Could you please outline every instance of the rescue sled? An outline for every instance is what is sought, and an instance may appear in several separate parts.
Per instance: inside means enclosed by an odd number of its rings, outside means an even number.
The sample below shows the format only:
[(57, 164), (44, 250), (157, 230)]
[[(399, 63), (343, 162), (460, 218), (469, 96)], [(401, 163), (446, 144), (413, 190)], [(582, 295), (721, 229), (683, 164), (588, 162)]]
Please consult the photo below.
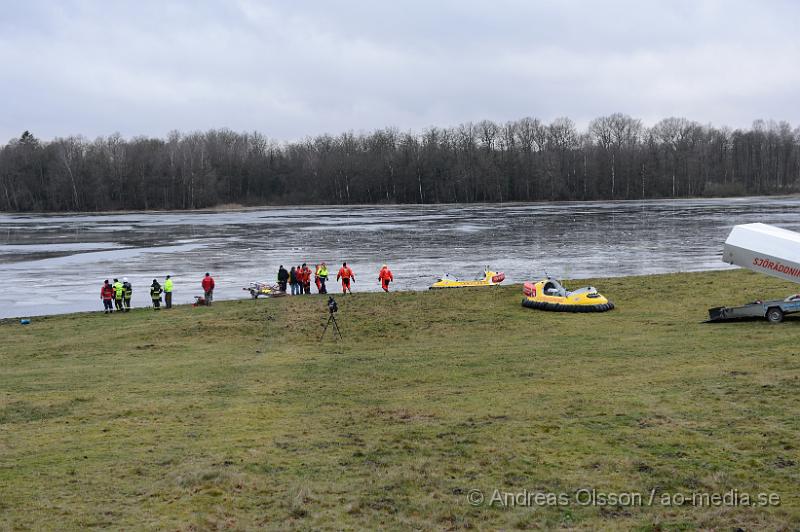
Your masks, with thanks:
[(601, 294), (593, 287), (589, 286), (580, 288), (569, 292), (561, 283), (549, 277), (535, 283), (524, 283), (523, 290), (524, 297), (521, 304), (525, 307), (541, 310), (560, 312), (605, 312), (614, 308), (614, 304)]
[(252, 282), (247, 286), (242, 289), (250, 292), (251, 298), (256, 299), (260, 296), (272, 297), (280, 294), (281, 295), (285, 294), (285, 292), (279, 292), (277, 285), (271, 285), (265, 282)]
[(492, 271), (487, 267), (483, 273), (483, 277), (475, 280), (462, 281), (451, 277), (447, 275), (437, 280), (429, 289), (455, 288), (468, 287), (480, 287), (498, 285), (504, 281), (505, 277), (504, 272), (496, 272)]
[[(800, 283), (800, 233), (760, 223), (735, 225), (724, 244), (723, 259), (727, 263), (744, 267), (756, 272)], [(780, 323), (786, 314), (800, 312), (800, 294), (793, 294), (782, 300), (756, 301), (739, 307), (715, 307), (708, 310), (709, 316), (708, 322), (716, 322), (747, 318), (765, 318), (772, 323)]]

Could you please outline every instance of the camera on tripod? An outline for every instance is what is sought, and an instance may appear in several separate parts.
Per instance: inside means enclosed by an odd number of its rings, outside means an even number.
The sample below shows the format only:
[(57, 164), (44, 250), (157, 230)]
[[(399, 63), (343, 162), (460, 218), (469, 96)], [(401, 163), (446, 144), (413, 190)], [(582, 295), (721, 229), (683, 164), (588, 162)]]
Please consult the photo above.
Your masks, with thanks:
[(328, 300), (327, 305), (329, 311), (329, 315), (327, 323), (326, 323), (321, 336), (320, 341), (324, 338), (326, 332), (331, 324), (333, 324), (333, 328), (334, 340), (337, 334), (342, 339), (342, 335), (340, 330), (336, 319), (335, 314), (338, 310), (338, 305), (335, 299), (330, 295)]

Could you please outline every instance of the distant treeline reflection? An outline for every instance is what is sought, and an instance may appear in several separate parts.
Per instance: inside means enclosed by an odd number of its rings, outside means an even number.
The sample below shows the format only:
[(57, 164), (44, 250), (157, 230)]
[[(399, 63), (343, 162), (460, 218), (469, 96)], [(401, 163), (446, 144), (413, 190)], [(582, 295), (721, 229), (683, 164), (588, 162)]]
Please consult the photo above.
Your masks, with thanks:
[(191, 209), (218, 205), (496, 202), (511, 201), (625, 199), (791, 193), (800, 190), (800, 128), (793, 129), (787, 122), (756, 121), (750, 129), (719, 128), (680, 118), (667, 118), (648, 128), (639, 120), (620, 113), (593, 120), (583, 132), (568, 118), (559, 118), (548, 124), (532, 117), (502, 124), (486, 121), (451, 128), (430, 128), (419, 134), (389, 128), (366, 133), (324, 135), (293, 142), (278, 142), (258, 133), (239, 133), (228, 130), (169, 134), (166, 139), (141, 137), (126, 139), (117, 134), (90, 141), (80, 136), (41, 141), (27, 131), (0, 149), (0, 211), (99, 211), (121, 209)]

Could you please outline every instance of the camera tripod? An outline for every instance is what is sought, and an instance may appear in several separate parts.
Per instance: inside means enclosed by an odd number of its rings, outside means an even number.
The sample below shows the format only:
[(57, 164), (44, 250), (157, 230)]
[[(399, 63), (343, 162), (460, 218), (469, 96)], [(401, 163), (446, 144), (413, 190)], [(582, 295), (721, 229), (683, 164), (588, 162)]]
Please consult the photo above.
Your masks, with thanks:
[(336, 338), (336, 334), (338, 334), (339, 338), (343, 340), (343, 337), (337, 323), (334, 312), (330, 310), (329, 317), (320, 338), (320, 343), (324, 338), (325, 334), (329, 326), (333, 323), (334, 329), (333, 327), (334, 333), (334, 339)]

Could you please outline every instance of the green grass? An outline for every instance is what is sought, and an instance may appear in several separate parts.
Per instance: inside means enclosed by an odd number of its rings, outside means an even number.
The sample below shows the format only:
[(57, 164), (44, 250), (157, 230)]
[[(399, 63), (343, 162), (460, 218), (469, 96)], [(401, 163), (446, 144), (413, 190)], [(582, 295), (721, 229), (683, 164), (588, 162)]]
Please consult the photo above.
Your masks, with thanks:
[[(732, 324), (701, 324), (708, 307), (788, 295), (798, 287), (742, 271), (592, 280), (619, 308), (607, 314), (583, 315), (547, 313), (522, 308), (520, 286), (418, 293), (362, 294), (339, 298), (343, 341), (317, 341), (327, 315), (324, 298), (315, 297), (217, 303), (211, 308), (182, 307), (158, 313), (144, 309), (125, 315), (82, 314), (36, 319), (27, 327), (6, 320), (0, 327), (0, 529), (67, 529), (94, 527), (137, 529), (368, 529), (547, 528), (672, 530), (745, 528), (795, 530), (800, 519), (800, 318), (773, 326), (762, 320)], [(773, 507), (619, 506), (505, 507), (467, 504), (469, 490), (481, 489), (489, 501), (493, 490), (570, 493), (582, 488), (606, 492), (677, 493), (779, 493), (781, 504)]]

